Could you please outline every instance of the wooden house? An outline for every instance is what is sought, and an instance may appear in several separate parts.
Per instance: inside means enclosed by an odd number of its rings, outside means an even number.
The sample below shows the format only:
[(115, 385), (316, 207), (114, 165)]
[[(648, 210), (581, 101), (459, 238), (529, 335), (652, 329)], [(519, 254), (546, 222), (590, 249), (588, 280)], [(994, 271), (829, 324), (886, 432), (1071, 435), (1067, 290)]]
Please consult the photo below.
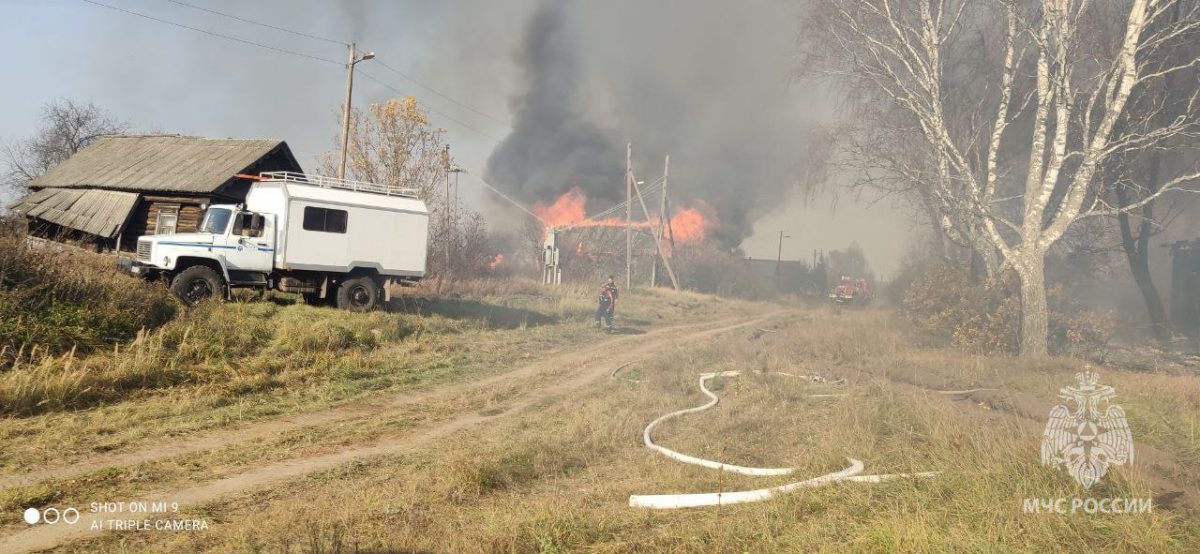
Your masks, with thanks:
[(92, 244), (99, 249), (132, 250), (140, 235), (193, 232), (197, 229), (204, 210), (213, 203), (237, 203), (243, 201), (252, 181), (238, 175), (253, 175), (265, 171), (303, 172), (286, 143), (278, 140), (213, 139), (172, 135), (115, 135), (103, 137), (29, 183), (30, 194), (10, 206), (10, 211), (26, 216), (32, 234), (54, 239)]

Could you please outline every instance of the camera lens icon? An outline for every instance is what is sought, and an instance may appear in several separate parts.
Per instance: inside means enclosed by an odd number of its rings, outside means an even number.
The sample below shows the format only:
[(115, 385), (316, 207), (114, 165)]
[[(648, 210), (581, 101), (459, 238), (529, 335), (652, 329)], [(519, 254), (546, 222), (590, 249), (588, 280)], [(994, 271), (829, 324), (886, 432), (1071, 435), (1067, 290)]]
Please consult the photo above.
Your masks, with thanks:
[(29, 525), (33, 525), (42, 522), (52, 525), (61, 522), (68, 524), (73, 524), (79, 521), (80, 516), (79, 511), (72, 507), (62, 510), (52, 507), (40, 512), (37, 508), (30, 507), (25, 510), (23, 514), (24, 521)]

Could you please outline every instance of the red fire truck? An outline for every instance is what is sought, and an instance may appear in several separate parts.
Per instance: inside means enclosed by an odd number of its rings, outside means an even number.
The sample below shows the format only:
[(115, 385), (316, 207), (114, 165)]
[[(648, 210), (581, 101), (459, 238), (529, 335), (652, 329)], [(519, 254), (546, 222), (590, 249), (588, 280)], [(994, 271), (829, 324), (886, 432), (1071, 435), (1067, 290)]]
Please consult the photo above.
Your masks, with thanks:
[(837, 305), (857, 304), (862, 305), (869, 304), (874, 297), (874, 293), (866, 279), (842, 276), (839, 283), (830, 291), (829, 298)]

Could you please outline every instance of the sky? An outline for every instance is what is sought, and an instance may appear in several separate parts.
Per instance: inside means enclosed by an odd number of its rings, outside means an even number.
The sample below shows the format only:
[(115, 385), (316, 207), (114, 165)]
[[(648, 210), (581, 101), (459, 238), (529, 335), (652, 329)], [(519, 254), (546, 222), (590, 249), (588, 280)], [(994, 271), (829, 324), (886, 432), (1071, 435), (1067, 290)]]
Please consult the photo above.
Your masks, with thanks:
[[(353, 102), (359, 107), (403, 94), (414, 95), (431, 110), (431, 122), (446, 129), (455, 158), (472, 176), (463, 178), (461, 192), (495, 224), (525, 216), (502, 208), (473, 179), (486, 174), (495, 147), (519, 126), (530, 130), (527, 140), (550, 140), (528, 124), (531, 74), (528, 52), (532, 18), (546, 5), (536, 0), (446, 2), (415, 0), (388, 2), (303, 0), (252, 2), (188, 0), (191, 4), (333, 40), (329, 42), (251, 25), (164, 0), (96, 0), (108, 5), (293, 52), (285, 53), (177, 27), (77, 0), (0, 1), (0, 43), (9, 54), (0, 99), (0, 140), (15, 141), (36, 132), (41, 106), (57, 97), (95, 103), (138, 131), (235, 138), (285, 139), (305, 168), (315, 169), (318, 157), (334, 148), (345, 84), (345, 47), (333, 42), (353, 40), (379, 58), (359, 64)], [(580, 72), (571, 94), (579, 96), (580, 117), (621, 143), (634, 142), (639, 174), (657, 178), (663, 154), (672, 154), (672, 183), (684, 201), (708, 200), (746, 220), (731, 234), (750, 257), (774, 259), (782, 230), (784, 259), (811, 259), (812, 249), (829, 250), (859, 242), (879, 275), (891, 275), (906, 250), (911, 229), (907, 216), (887, 201), (874, 202), (844, 193), (805, 194), (806, 130), (834, 115), (829, 91), (793, 82), (791, 62), (803, 26), (792, 1), (714, 2), (569, 2), (562, 35)], [(377, 62), (404, 73), (418, 85)]]

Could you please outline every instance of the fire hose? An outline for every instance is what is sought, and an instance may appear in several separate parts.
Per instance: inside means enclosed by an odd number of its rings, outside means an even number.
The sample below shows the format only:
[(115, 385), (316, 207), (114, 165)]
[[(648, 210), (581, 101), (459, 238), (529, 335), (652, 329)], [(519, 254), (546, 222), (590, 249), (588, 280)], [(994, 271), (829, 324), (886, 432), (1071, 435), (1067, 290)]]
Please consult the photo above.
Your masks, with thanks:
[[(839, 482), (866, 482), (873, 483), (902, 478), (922, 478), (936, 476), (941, 472), (928, 472), (870, 475), (860, 475), (864, 469), (863, 462), (848, 457), (849, 466), (844, 469), (814, 478), (773, 487), (741, 491), (710, 493), (648, 495), (631, 495), (629, 501), (629, 506), (663, 509), (721, 505), (763, 501), (778, 495), (801, 489), (816, 488)], [(708, 410), (719, 402), (719, 398), (706, 387), (707, 380), (717, 377), (734, 377), (740, 375), (740, 371), (727, 371), (700, 374), (698, 387), (711, 400), (700, 406), (671, 412), (654, 420), (644, 428), (643, 439), (645, 446), (667, 457), (681, 462), (740, 474), (757, 476), (786, 475), (796, 472), (799, 468), (764, 468), (740, 466), (689, 456), (654, 443), (652, 436), (653, 429), (665, 421), (687, 414)]]

